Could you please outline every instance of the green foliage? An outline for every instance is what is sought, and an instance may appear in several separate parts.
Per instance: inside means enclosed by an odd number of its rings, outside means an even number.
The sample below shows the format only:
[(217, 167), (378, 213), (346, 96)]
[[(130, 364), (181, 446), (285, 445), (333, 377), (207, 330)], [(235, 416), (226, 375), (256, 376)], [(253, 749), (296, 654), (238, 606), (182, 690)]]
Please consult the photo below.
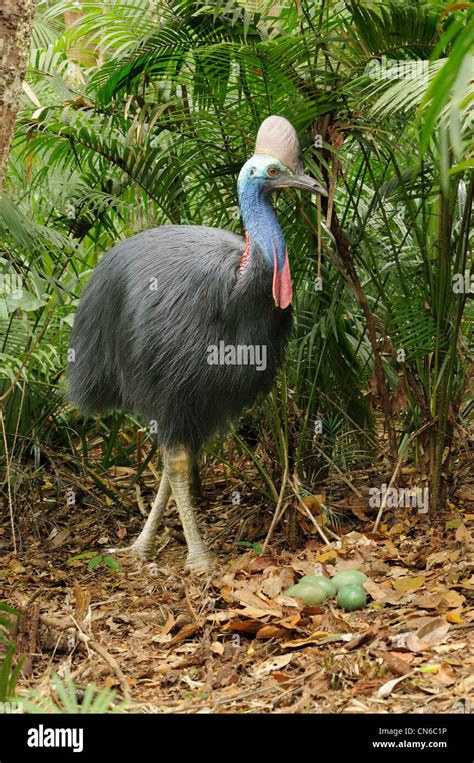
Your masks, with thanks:
[(83, 560), (88, 560), (87, 565), (87, 571), (91, 572), (100, 566), (107, 568), (112, 571), (118, 571), (120, 567), (116, 559), (112, 556), (99, 554), (96, 552), (90, 551), (92, 552), (84, 552), (71, 558), (70, 561)]
[(0, 602), (0, 641), (4, 642), (9, 643), (8, 632), (12, 627), (12, 616), (16, 619), (19, 615), (19, 612), (15, 609), (11, 607), (4, 602)]
[(0, 602), (0, 702), (4, 702), (11, 699), (15, 696), (16, 686), (19, 678), (22, 665), (24, 661), (22, 657), (14, 661), (16, 647), (9, 637), (9, 632), (13, 626), (14, 621), (19, 615), (18, 611), (12, 608), (4, 602)]
[(13, 662), (16, 649), (14, 644), (11, 644), (5, 653), (1, 656), (0, 675), (0, 702), (7, 701), (15, 696), (16, 687), (20, 674), (23, 661), (21, 657), (15, 664)]
[(236, 545), (244, 549), (252, 549), (253, 551), (257, 556), (262, 554), (262, 547), (258, 542), (244, 541), (237, 541)]
[(99, 690), (93, 683), (89, 683), (85, 689), (79, 688), (69, 676), (63, 680), (54, 674), (51, 683), (51, 695), (47, 696), (42, 692), (31, 690), (21, 695), (22, 708), (24, 712), (31, 714), (89, 714), (120, 713), (127, 712), (129, 705), (127, 701), (117, 699), (117, 692), (112, 689), (105, 687)]
[[(79, 422), (65, 404), (63, 380), (68, 334), (77, 300), (94, 265), (114, 242), (145, 228), (172, 222), (204, 224), (240, 231), (235, 192), (235, 175), (252, 150), (259, 122), (271, 112), (287, 116), (299, 130), (307, 168), (326, 182), (335, 182), (334, 205), (375, 329), (390, 398), (407, 396), (408, 408), (396, 422), (399, 451), (417, 428), (429, 424), (430, 446), (422, 438), (413, 440), (414, 454), (428, 446), (435, 481), (443, 448), (452, 433), (466, 386), (466, 369), (472, 345), (472, 321), (466, 293), (459, 298), (451, 289), (454, 275), (469, 269), (472, 150), (472, 12), (439, 2), (327, 3), (207, 3), (189, 0), (154, 5), (145, 0), (113, 0), (105, 5), (84, 1), (76, 22), (65, 29), (64, 12), (78, 9), (70, 0), (40, 2), (27, 81), (17, 125), (6, 191), (0, 202), (0, 273), (7, 284), (21, 278), (22, 296), (0, 293), (0, 397), (11, 468), (33, 454), (37, 463), (49, 439), (69, 450), (80, 438), (83, 454), (74, 454), (74, 468), (83, 468), (114, 497), (99, 475), (111, 463), (127, 463), (134, 450), (113, 417), (98, 423)], [(286, 460), (308, 485), (335, 471), (347, 471), (370, 462), (381, 445), (374, 428), (374, 348), (360, 300), (340, 258), (339, 245), (316, 202), (293, 194), (276, 199), (291, 258), (295, 290), (296, 329), (287, 367), (271, 397), (235, 427), (236, 446), (253, 458), (262, 478), (261, 492), (275, 500)], [(423, 64), (424, 77), (373, 78), (370, 67), (387, 61)], [(268, 460), (261, 464), (244, 432), (249, 424), (265, 447)], [(89, 461), (88, 444), (99, 437), (107, 442), (100, 465)], [(318, 420), (324, 424), (321, 436), (314, 429)], [(316, 288), (316, 277), (322, 276), (323, 290)], [(137, 424), (128, 417), (124, 428)]]

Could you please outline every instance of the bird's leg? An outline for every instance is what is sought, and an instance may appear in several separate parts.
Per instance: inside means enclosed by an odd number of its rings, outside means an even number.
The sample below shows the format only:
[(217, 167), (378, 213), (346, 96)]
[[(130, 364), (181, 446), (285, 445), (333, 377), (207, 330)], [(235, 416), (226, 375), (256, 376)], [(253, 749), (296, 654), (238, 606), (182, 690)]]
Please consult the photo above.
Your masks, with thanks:
[(131, 550), (140, 557), (149, 560), (153, 558), (155, 546), (155, 538), (157, 529), (167, 505), (171, 492), (170, 484), (164, 469), (157, 494), (152, 507), (145, 524), (140, 534), (131, 546)]
[(192, 497), (196, 500), (199, 500), (203, 498), (202, 485), (200, 475), (199, 465), (197, 456), (193, 456), (191, 459), (191, 468), (190, 489)]
[(145, 524), (140, 534), (131, 546), (124, 548), (109, 549), (109, 553), (117, 553), (130, 552), (145, 560), (150, 561), (154, 556), (156, 532), (169, 499), (171, 492), (170, 483), (164, 469), (157, 494)]
[(169, 480), (179, 513), (188, 549), (188, 555), (186, 561), (186, 568), (193, 570), (208, 570), (212, 565), (212, 558), (199, 532), (197, 525), (191, 500), (190, 480), (191, 476), (191, 465), (192, 459), (188, 452), (182, 447), (163, 449), (163, 458), (165, 470)]

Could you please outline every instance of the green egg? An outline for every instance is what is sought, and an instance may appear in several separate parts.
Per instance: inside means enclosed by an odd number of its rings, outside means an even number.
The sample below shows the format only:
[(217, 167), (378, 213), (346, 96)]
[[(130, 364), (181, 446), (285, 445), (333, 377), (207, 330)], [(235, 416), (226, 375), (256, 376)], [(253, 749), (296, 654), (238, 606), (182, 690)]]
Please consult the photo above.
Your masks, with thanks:
[(354, 584), (351, 584), (340, 587), (338, 592), (337, 599), (339, 606), (346, 611), (354, 611), (362, 608), (366, 605), (367, 597), (365, 590), (362, 586)]
[(327, 592), (328, 597), (333, 597), (337, 594), (337, 589), (332, 580), (322, 575), (306, 575), (300, 579), (299, 584), (305, 584), (307, 583), (313, 585), (315, 584), (324, 587)]
[(337, 591), (344, 586), (350, 585), (363, 586), (365, 581), (367, 580), (367, 576), (363, 573), (357, 570), (345, 570), (336, 574), (330, 581), (335, 585)]
[(286, 591), (286, 594), (290, 596), (295, 596), (301, 598), (305, 604), (311, 606), (318, 605), (324, 602), (328, 596), (327, 590), (321, 585), (314, 583), (302, 583), (300, 582), (293, 586)]

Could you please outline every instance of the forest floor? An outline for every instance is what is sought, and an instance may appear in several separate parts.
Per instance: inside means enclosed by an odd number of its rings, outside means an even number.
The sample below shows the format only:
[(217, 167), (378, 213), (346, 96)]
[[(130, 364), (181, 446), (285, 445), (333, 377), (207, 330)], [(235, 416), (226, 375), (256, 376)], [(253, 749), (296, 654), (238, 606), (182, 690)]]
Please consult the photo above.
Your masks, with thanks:
[[(123, 555), (116, 557), (120, 569), (111, 569), (106, 547), (129, 543), (144, 523), (133, 494), (127, 510), (104, 505), (103, 494), (92, 484), (77, 492), (75, 505), (59, 499), (53, 477), (34, 487), (18, 525), (19, 546), (16, 554), (11, 552), (8, 514), (0, 531), (0, 598), (23, 612), (16, 635), (19, 652), (32, 653), (17, 687), (20, 692), (31, 689), (57, 702), (52, 675), (71, 676), (79, 688), (90, 682), (117, 689), (117, 700), (127, 695), (129, 711), (186, 713), (320, 713), (458, 713), (474, 711), (474, 578), (473, 569), (474, 483), (466, 461), (460, 460), (461, 480), (445, 510), (435, 515), (416, 514), (416, 508), (386, 509), (377, 532), (373, 530), (376, 510), (368, 508), (367, 479), (345, 491), (338, 503), (342, 518), (325, 544), (310, 521), (289, 509), (263, 555), (260, 548), (274, 510), (253, 493), (241, 495), (239, 507), (231, 502), (239, 485), (216, 466), (208, 466), (204, 475), (205, 496), (198, 519), (220, 562), (212, 574), (183, 574), (185, 550), (173, 501), (168, 507), (157, 547), (163, 547), (151, 565)], [(334, 600), (310, 608), (283, 592), (303, 575), (317, 572), (330, 575), (344, 569), (360, 569), (368, 575), (368, 606), (355, 612), (343, 612)], [(138, 506), (151, 500), (156, 478), (148, 472), (138, 494)], [(130, 480), (133, 469), (115, 467), (109, 476), (117, 491)], [(292, 516), (301, 542), (291, 550), (285, 532)], [(306, 505), (316, 517), (321, 498), (309, 496)], [(67, 482), (67, 463), (61, 474)]]

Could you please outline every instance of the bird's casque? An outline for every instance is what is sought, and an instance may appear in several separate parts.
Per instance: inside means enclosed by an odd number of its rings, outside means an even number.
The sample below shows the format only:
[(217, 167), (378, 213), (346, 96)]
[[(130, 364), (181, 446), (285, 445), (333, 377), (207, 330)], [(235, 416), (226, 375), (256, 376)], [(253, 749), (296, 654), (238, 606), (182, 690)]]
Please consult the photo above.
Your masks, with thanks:
[(280, 116), (274, 115), (265, 119), (262, 123), (258, 131), (256, 139), (255, 154), (262, 154), (267, 155), (279, 160), (295, 174), (303, 173), (303, 165), (300, 144), (296, 131), (293, 126), (288, 120)]

